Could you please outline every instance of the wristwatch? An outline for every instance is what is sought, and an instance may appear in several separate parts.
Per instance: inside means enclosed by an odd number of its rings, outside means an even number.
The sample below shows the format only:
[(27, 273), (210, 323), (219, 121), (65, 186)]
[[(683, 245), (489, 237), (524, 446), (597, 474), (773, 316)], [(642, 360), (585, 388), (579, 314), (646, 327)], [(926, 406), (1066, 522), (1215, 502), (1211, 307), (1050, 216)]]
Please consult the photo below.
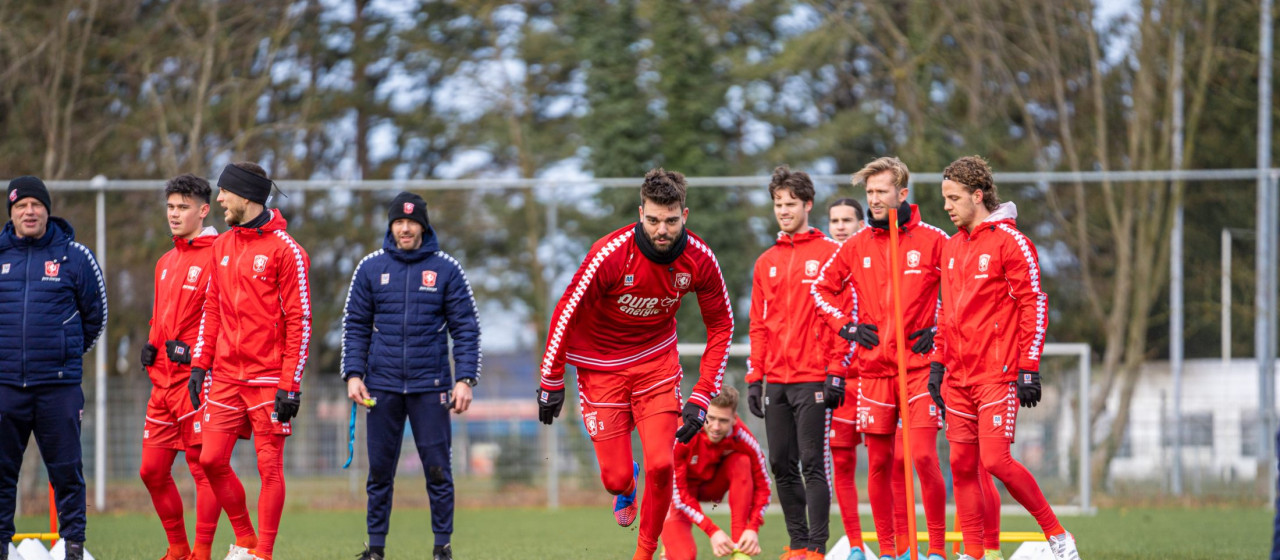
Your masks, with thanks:
[(458, 380), (458, 382), (464, 383), (473, 388), (478, 384), (475, 378), (463, 378)]

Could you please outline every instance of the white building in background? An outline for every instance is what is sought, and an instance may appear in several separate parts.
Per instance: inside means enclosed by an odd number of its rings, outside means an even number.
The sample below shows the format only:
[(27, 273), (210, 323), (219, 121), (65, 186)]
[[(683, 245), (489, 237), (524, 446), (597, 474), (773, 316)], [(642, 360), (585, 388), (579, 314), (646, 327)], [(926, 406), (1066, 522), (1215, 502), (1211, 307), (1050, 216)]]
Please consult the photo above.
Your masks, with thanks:
[[(1251, 357), (1224, 362), (1220, 359), (1191, 359), (1184, 362), (1182, 407), (1184, 423), (1183, 456), (1184, 482), (1193, 489), (1202, 485), (1221, 485), (1255, 480), (1257, 470), (1259, 416), (1258, 373), (1256, 363)], [(1173, 389), (1170, 365), (1166, 360), (1145, 363), (1133, 397), (1126, 443), (1112, 464), (1111, 473), (1115, 481), (1136, 480), (1158, 481), (1167, 478), (1171, 467), (1175, 426), (1172, 421)], [(1093, 383), (1100, 384), (1100, 373), (1095, 363)], [(1113, 394), (1112, 405), (1119, 398)]]

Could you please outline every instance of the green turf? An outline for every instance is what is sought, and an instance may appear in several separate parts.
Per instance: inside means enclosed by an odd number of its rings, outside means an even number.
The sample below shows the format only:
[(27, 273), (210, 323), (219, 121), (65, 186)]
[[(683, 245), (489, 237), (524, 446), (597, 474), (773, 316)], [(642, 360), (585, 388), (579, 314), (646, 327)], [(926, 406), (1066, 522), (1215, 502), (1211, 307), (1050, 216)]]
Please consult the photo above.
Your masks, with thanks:
[[(1267, 555), (1271, 531), (1271, 512), (1261, 509), (1205, 509), (1127, 509), (1103, 511), (1092, 517), (1062, 518), (1064, 525), (1076, 535), (1083, 560), (1121, 560), (1263, 558)], [(618, 528), (606, 508), (548, 511), (533, 509), (462, 510), (456, 513), (455, 554), (461, 560), (574, 560), (629, 559), (638, 527)], [(280, 560), (352, 559), (360, 550), (364, 537), (364, 512), (286, 510), (275, 555)], [(163, 555), (163, 531), (154, 516), (137, 514), (119, 515), (90, 515), (88, 549), (100, 560), (150, 560)], [(432, 540), (429, 512), (420, 510), (395, 511), (388, 546), (389, 558), (411, 560), (429, 557)], [(784, 525), (779, 515), (769, 515), (761, 532), (765, 553), (756, 558), (777, 558), (785, 542)], [(215, 545), (215, 559), (223, 557), (232, 534), (224, 518)], [(18, 521), (19, 532), (47, 530), (47, 518), (27, 517)], [(1008, 517), (1003, 524), (1006, 530), (1035, 530), (1035, 524), (1029, 517)], [(837, 537), (841, 534), (839, 518), (832, 516), (832, 531)], [(712, 558), (706, 547), (706, 538), (699, 534), (703, 558)], [(712, 515), (719, 525), (728, 525), (723, 515)], [(870, 519), (863, 517), (863, 527), (871, 528)], [(1013, 552), (1014, 546), (1005, 546), (1006, 557)]]

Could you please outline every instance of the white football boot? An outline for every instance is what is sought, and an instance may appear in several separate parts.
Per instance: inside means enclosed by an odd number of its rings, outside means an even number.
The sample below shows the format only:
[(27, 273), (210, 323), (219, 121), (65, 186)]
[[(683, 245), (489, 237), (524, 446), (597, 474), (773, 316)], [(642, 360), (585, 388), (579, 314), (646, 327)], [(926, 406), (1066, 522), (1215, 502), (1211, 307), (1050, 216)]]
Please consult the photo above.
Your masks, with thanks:
[(230, 546), (229, 552), (224, 560), (253, 560), (254, 556), (247, 548), (238, 546), (233, 543)]
[(1070, 533), (1065, 532), (1049, 538), (1048, 542), (1055, 559), (1058, 560), (1081, 560), (1076, 548), (1075, 539)]

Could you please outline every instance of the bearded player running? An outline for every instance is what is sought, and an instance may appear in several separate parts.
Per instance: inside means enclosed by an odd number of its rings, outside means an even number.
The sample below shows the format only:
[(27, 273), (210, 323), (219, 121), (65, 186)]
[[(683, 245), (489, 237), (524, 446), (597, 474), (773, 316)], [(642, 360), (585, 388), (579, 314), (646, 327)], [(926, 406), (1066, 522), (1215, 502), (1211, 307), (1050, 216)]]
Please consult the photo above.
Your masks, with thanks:
[[(540, 421), (550, 425), (564, 405), (565, 363), (578, 366), (578, 388), (584, 420), (594, 445), (605, 489), (614, 496), (614, 514), (619, 525), (630, 526), (636, 518), (638, 464), (634, 463), (630, 432), (638, 430), (643, 448), (647, 498), (640, 508), (640, 527), (634, 559), (652, 560), (673, 493), (673, 440), (688, 442), (703, 426), (710, 401), (719, 393), (734, 325), (730, 302), (717, 258), (704, 241), (684, 228), (688, 216), (684, 175), (657, 168), (646, 174), (642, 187), (638, 222), (610, 233), (594, 243), (554, 310), (542, 365), (538, 398)], [(677, 347), (675, 316), (684, 295), (695, 292), (707, 332), (707, 345), (701, 360), (700, 377), (682, 410), (680, 400), (681, 369)]]

